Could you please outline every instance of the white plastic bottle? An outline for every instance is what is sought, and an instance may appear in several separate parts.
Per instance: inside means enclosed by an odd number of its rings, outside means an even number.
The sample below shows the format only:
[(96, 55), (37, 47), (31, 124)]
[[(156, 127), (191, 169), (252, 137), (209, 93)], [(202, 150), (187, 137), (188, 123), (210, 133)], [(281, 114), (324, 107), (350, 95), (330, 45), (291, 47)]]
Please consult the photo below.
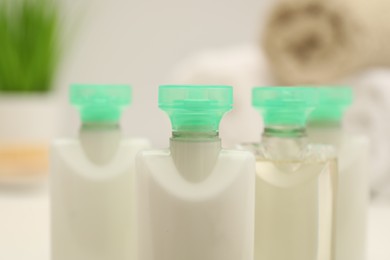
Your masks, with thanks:
[(137, 160), (137, 172), (136, 176), (139, 255), (138, 260), (253, 260), (254, 198), (254, 177), (255, 167), (253, 155), (247, 151), (222, 150), (218, 134), (218, 125), (224, 113), (232, 108), (232, 88), (221, 86), (161, 86), (159, 93), (159, 107), (168, 113), (172, 122), (173, 134), (170, 144), (170, 148), (166, 150), (141, 152)]
[(253, 89), (253, 106), (262, 113), (265, 127), (261, 143), (251, 147), (256, 156), (256, 166), (255, 241), (255, 260), (333, 260), (333, 245), (335, 205), (337, 178), (337, 165), (333, 149), (329, 146), (315, 145), (308, 142), (305, 131), (305, 125), (308, 114), (314, 107), (318, 96), (314, 88), (303, 87), (261, 87)]
[(322, 87), (318, 89), (320, 96), (320, 101), (315, 110), (310, 114), (307, 126), (308, 137), (312, 142), (319, 143), (329, 144), (335, 147), (338, 157), (338, 170), (337, 215), (335, 243), (335, 260), (366, 260), (367, 213), (368, 199), (369, 143), (368, 139), (364, 136), (359, 134), (349, 132), (342, 128), (342, 120), (345, 109), (352, 103), (352, 90), (349, 88), (337, 86), (339, 87)]
[(122, 107), (130, 103), (130, 87), (122, 85), (73, 85), (70, 90), (71, 102), (80, 109), (82, 124), (78, 139), (69, 139), (59, 140), (54, 143), (52, 151), (51, 176), (52, 260), (134, 260), (134, 202), (134, 191), (133, 187), (135, 154), (140, 150), (149, 146), (147, 140), (126, 139), (122, 137), (118, 122), (120, 118)]

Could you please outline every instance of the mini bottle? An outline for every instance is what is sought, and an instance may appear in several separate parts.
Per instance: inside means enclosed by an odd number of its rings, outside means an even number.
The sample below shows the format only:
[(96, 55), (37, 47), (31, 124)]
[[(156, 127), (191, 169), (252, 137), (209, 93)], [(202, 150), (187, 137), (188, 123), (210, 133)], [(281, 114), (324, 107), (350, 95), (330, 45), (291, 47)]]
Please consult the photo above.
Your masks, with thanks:
[(159, 107), (167, 113), (171, 119), (173, 132), (169, 150), (143, 151), (137, 156), (137, 171), (136, 176), (139, 255), (138, 259), (147, 260), (253, 260), (254, 196), (254, 182), (255, 164), (253, 155), (249, 152), (221, 149), (221, 141), (218, 135), (218, 127), (223, 114), (232, 108), (232, 88), (227, 86), (182, 86), (161, 86), (159, 90)]
[(320, 96), (319, 103), (309, 117), (307, 130), (309, 139), (313, 142), (320, 143), (329, 144), (335, 147), (338, 157), (338, 179), (337, 210), (335, 256), (335, 260), (364, 260), (365, 258), (367, 218), (368, 194), (368, 176), (369, 144), (368, 140), (365, 136), (345, 130), (342, 126), (342, 121), (344, 112), (352, 102), (352, 89), (345, 87), (322, 87), (318, 89)]
[(261, 112), (265, 126), (261, 143), (251, 147), (256, 156), (256, 187), (255, 210), (255, 260), (333, 260), (333, 252), (334, 208), (337, 174), (337, 164), (332, 147), (310, 144), (306, 136), (305, 125), (307, 117), (316, 104), (318, 97), (315, 89), (303, 87), (259, 87), (252, 90), (252, 105)]
[(140, 139), (124, 139), (119, 126), (122, 108), (130, 103), (130, 87), (123, 85), (72, 85), (70, 89), (70, 102), (80, 110), (82, 123), (78, 138), (72, 139), (56, 140), (52, 148), (51, 183), (52, 249), (52, 260), (130, 260), (134, 259), (134, 228), (133, 224), (134, 192), (133, 188), (135, 155), (141, 149), (148, 147), (148, 141)]

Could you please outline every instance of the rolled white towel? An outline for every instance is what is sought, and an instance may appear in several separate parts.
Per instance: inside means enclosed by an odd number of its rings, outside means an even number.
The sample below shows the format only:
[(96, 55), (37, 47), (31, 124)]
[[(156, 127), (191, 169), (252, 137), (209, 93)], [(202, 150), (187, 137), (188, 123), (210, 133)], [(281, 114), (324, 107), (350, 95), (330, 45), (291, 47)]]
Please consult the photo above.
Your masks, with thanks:
[(220, 133), (224, 145), (228, 147), (234, 146), (240, 143), (259, 141), (262, 127), (260, 115), (251, 107), (251, 89), (255, 86), (271, 85), (273, 82), (270, 76), (264, 55), (259, 47), (252, 45), (231, 47), (223, 49), (206, 51), (195, 54), (182, 63), (178, 65), (173, 74), (173, 82), (181, 84), (205, 84), (230, 85), (234, 87), (234, 109), (223, 118), (220, 127)]
[[(345, 125), (353, 130), (358, 130), (365, 133), (370, 137), (372, 149), (370, 180), (371, 180), (371, 191), (380, 199), (386, 190), (390, 191), (390, 140), (389, 136), (390, 130), (390, 69), (373, 69), (355, 77), (351, 77), (347, 82), (354, 86), (355, 94), (355, 102), (347, 114), (345, 121)], [(390, 192), (388, 199), (390, 200)]]
[(390, 66), (390, 50), (387, 45), (390, 40), (390, 24), (388, 20), (388, 12), (390, 8), (390, 1), (385, 0), (278, 0), (270, 10), (262, 36), (262, 42), (272, 70), (276, 78), (284, 84), (302, 84), (335, 82), (351, 73), (354, 73), (368, 67), (377, 66)]

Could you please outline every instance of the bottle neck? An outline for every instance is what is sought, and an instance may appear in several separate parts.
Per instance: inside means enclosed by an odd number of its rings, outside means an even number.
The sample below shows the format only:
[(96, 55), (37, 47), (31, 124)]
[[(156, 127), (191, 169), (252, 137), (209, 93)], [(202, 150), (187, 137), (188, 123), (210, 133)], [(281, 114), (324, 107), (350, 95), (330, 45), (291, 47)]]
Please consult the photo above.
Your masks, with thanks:
[(266, 149), (266, 153), (270, 158), (275, 159), (295, 159), (299, 157), (304, 149), (308, 143), (305, 127), (300, 125), (284, 125), (282, 126), (270, 125), (265, 127), (262, 137), (262, 147)]
[(96, 164), (101, 165), (109, 162), (115, 155), (118, 149), (122, 136), (120, 128), (118, 122), (83, 122), (83, 123), (79, 132), (79, 137), (80, 143), (86, 155), (90, 160)]
[(265, 128), (263, 134), (263, 138), (273, 137), (274, 138), (289, 138), (294, 139), (305, 138), (306, 136), (306, 131), (305, 126), (295, 125), (285, 125), (281, 126), (275, 125), (268, 125), (270, 126), (265, 126)]
[(218, 135), (218, 132), (213, 131), (207, 132), (175, 131), (170, 141), (170, 149), (173, 160), (177, 169), (183, 178), (194, 183), (203, 181), (211, 174), (214, 168), (221, 150), (221, 141)]
[(171, 140), (174, 140), (179, 141), (177, 140), (192, 142), (211, 142), (218, 141), (220, 140), (218, 131), (173, 131), (172, 134)]

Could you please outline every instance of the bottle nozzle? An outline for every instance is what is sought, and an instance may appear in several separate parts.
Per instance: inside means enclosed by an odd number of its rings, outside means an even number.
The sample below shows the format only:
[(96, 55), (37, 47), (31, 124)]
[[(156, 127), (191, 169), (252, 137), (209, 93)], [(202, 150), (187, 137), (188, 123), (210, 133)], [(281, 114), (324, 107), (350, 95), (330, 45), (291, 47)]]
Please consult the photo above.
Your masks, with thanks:
[(266, 126), (271, 125), (292, 125), (301, 126), (305, 125), (308, 116), (318, 103), (318, 92), (316, 88), (308, 87), (255, 87), (252, 92), (252, 103), (254, 107), (260, 111), (263, 117), (264, 123)]
[(351, 88), (349, 87), (336, 86), (328, 87), (322, 86), (318, 87), (319, 97), (319, 103), (309, 117), (309, 122), (329, 122), (327, 121), (337, 122), (341, 121), (343, 115), (345, 110), (352, 104), (353, 98), (353, 93)]
[(97, 85), (73, 84), (70, 88), (70, 102), (78, 108), (80, 112), (82, 121), (85, 122), (114, 122), (119, 121), (123, 107), (129, 105), (131, 100), (131, 88), (127, 85)]
[(231, 110), (233, 101), (233, 91), (231, 86), (214, 86), (192, 85), (165, 85), (160, 87), (159, 92), (159, 107), (166, 112), (167, 112), (171, 120), (173, 131), (199, 131), (203, 132), (208, 131), (217, 131), (222, 117), (227, 111)]

